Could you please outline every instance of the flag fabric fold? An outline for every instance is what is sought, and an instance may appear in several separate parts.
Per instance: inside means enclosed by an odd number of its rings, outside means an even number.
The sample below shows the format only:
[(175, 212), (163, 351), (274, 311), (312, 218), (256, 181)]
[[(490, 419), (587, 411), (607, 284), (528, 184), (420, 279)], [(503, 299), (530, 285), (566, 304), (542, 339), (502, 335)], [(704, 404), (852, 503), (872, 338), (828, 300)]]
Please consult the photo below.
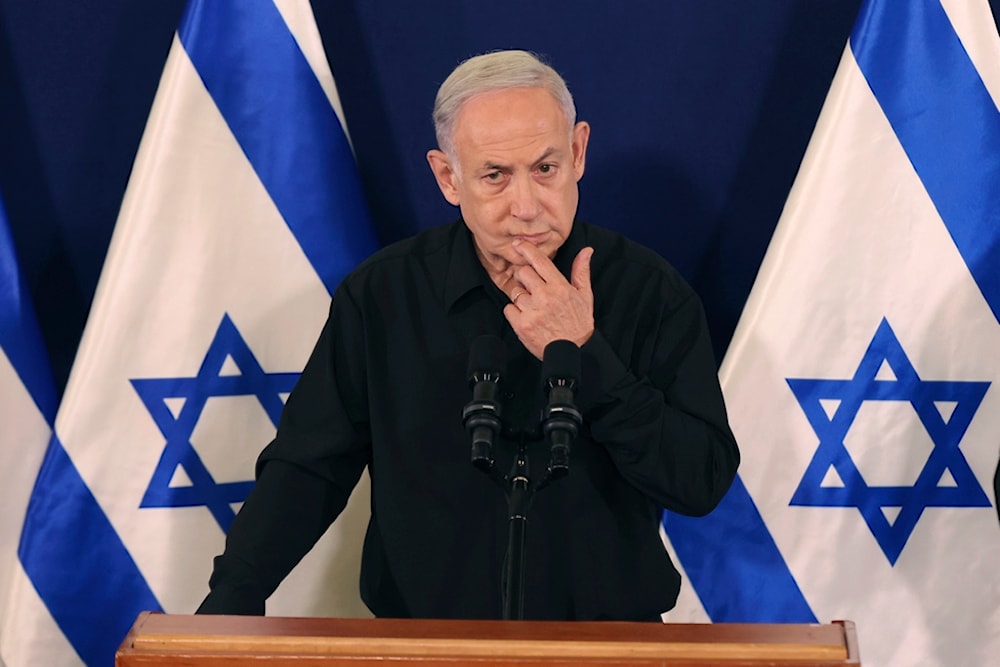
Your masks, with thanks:
[(28, 584), (17, 557), (17, 549), (31, 492), (51, 436), (57, 401), (46, 353), (28, 293), (19, 268), (12, 237), (2, 205), (0, 201), (0, 395), (3, 399), (0, 403), (0, 487), (3, 491), (4, 506), (0, 518), (0, 665), (6, 664), (7, 647), (14, 639), (6, 621), (19, 612), (15, 604)]
[[(739, 483), (714, 514), (697, 522), (666, 515), (664, 528), (697, 593), (669, 615), (672, 620), (759, 621), (784, 605), (792, 622), (854, 620), (865, 666), (932, 665), (955, 667), (994, 664), (1000, 652), (1000, 533), (990, 488), (1000, 450), (1000, 221), (1000, 42), (986, 0), (865, 0), (805, 156), (720, 372), (731, 420), (743, 454)], [(740, 535), (769, 535), (772, 547), (744, 550)]]
[[(252, 485), (255, 458), (274, 433), (280, 412), (325, 320), (332, 291), (344, 274), (378, 247), (365, 207), (333, 80), (308, 2), (262, 0), (190, 0), (174, 39), (139, 149), (82, 340), (55, 423), (55, 433), (32, 496), (19, 555), (40, 605), (22, 607), (11, 625), (10, 665), (108, 664), (140, 610), (192, 613), (205, 595), (213, 557), (222, 551), (225, 532)], [(268, 602), (269, 615), (367, 615), (357, 593), (360, 547), (368, 512), (362, 484), (339, 521)], [(37, 642), (46, 623), (65, 638), (56, 653)]]

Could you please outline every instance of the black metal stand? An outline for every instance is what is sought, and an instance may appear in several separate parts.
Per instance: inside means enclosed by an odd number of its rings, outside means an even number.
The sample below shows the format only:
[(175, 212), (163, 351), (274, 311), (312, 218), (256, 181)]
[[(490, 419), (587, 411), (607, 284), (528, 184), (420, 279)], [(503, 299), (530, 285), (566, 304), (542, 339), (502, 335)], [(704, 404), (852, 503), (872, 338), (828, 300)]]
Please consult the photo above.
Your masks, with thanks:
[(525, 553), (527, 522), (527, 515), (535, 494), (553, 482), (566, 476), (569, 462), (558, 459), (550, 462), (542, 479), (534, 485), (530, 477), (526, 443), (542, 439), (541, 434), (518, 433), (513, 435), (519, 444), (509, 475), (500, 475), (492, 457), (486, 462), (479, 458), (474, 464), (504, 490), (508, 503), (509, 526), (508, 531), (508, 546), (504, 574), (503, 620), (523, 620), (524, 593)]
[(522, 441), (512, 468), (509, 478), (509, 489), (507, 493), (509, 512), (509, 526), (507, 562), (505, 577), (505, 592), (503, 604), (503, 620), (523, 620), (524, 594), (524, 575), (527, 514), (534, 492), (531, 488), (525, 445)]
[[(504, 430), (498, 398), (503, 364), (499, 362), (504, 356), (502, 341), (493, 336), (480, 336), (474, 343), (470, 358), (469, 382), (473, 390), (473, 400), (463, 409), (463, 423), (472, 440), (471, 462), (504, 490), (508, 500), (509, 518), (508, 548), (504, 576), (503, 620), (523, 620), (525, 556), (527, 513), (535, 493), (568, 474), (571, 448), (582, 423), (582, 415), (573, 403), (580, 370), (580, 350), (573, 342), (562, 340), (554, 341), (545, 347), (542, 372), (549, 402), (542, 412), (540, 427), (533, 432), (503, 432), (505, 439), (519, 443), (509, 476), (498, 473), (493, 453), (494, 440)], [(547, 439), (550, 445), (550, 457), (544, 478), (534, 487), (529, 476), (527, 449), (528, 441)]]

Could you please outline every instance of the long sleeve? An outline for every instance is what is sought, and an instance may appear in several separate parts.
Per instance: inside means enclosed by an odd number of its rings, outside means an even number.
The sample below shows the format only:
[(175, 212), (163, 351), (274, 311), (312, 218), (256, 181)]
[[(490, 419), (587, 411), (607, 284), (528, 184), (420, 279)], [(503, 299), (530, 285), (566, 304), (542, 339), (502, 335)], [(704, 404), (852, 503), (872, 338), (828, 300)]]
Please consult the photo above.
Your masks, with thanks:
[(225, 552), (214, 560), (214, 570), (209, 583), (211, 591), (196, 613), (219, 614), (264, 615), (265, 601), (319, 538), (339, 512), (343, 504), (326, 481), (295, 466), (281, 461), (275, 461), (264, 467), (252, 492), (228, 531)]
[(327, 323), (282, 415), (276, 438), (258, 457), (256, 483), (227, 533), (225, 552), (215, 559), (209, 594), (197, 613), (238, 614), (264, 614), (266, 600), (342, 511), (370, 456), (366, 414), (360, 316), (344, 290), (335, 299)]
[(687, 515), (705, 515), (716, 506), (730, 486), (739, 464), (739, 450), (728, 423), (702, 307), (696, 295), (691, 291), (676, 306), (658, 315), (644, 337), (643, 349), (633, 350), (633, 366), (647, 369), (641, 375), (626, 365), (599, 330), (583, 348), (585, 376), (597, 385), (590, 391), (592, 404), (583, 407), (593, 440), (604, 445), (623, 478), (663, 507)]

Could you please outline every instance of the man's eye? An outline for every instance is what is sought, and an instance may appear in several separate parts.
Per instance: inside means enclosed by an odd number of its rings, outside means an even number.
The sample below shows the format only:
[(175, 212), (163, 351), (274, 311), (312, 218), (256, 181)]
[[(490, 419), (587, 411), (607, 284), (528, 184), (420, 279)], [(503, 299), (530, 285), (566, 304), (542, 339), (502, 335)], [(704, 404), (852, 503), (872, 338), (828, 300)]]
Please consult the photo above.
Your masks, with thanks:
[(548, 164), (543, 164), (538, 167), (540, 173), (545, 174), (551, 174), (554, 170), (554, 165)]
[(494, 182), (501, 180), (502, 176), (502, 173), (498, 171), (494, 171), (486, 174), (484, 177), (486, 180)]

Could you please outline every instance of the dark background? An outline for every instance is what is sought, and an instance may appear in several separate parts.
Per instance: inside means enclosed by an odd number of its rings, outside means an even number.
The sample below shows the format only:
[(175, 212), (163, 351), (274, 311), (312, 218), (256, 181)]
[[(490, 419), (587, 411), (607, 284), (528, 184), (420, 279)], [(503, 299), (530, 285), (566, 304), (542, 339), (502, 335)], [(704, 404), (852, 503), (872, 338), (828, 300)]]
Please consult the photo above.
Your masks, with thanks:
[[(458, 215), (440, 196), (423, 156), (434, 144), (430, 113), (436, 88), (457, 62), (476, 53), (501, 48), (526, 48), (542, 54), (567, 78), (581, 117), (593, 125), (587, 172), (581, 184), (580, 218), (620, 230), (657, 250), (675, 265), (703, 296), (721, 361), (787, 195), (851, 29), (861, 0), (644, 0), (474, 3), (455, 0), (313, 0), (313, 7), (339, 89), (378, 236), (386, 244)], [(131, 168), (184, 0), (0, 0), (0, 186), (25, 279), (32, 295), (60, 391), (68, 376)]]

